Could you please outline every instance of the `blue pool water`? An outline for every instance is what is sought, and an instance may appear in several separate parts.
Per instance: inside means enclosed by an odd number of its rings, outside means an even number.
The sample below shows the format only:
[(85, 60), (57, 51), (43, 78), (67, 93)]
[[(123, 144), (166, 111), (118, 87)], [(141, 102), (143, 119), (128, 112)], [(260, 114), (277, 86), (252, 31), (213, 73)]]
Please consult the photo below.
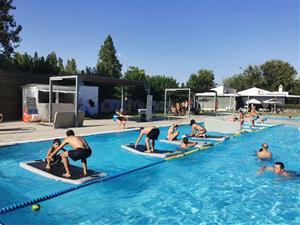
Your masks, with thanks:
[[(259, 175), (255, 174), (259, 167), (266, 164), (255, 160), (253, 152), (258, 150), (262, 142), (267, 142), (274, 156), (274, 160), (284, 162), (288, 170), (300, 171), (299, 165), (300, 157), (299, 137), (300, 133), (296, 126), (280, 126), (254, 133), (244, 133), (209, 149), (185, 157), (159, 164), (155, 166), (102, 183), (98, 183), (41, 203), (42, 209), (35, 213), (28, 207), (0, 215), (0, 220), (5, 224), (295, 224), (300, 223), (299, 207), (300, 183), (299, 179), (285, 180), (270, 173)], [(39, 197), (72, 186), (36, 175), (19, 167), (20, 162), (39, 158), (43, 158), (51, 142), (38, 142), (0, 148), (0, 207)], [(135, 141), (139, 133), (135, 131), (121, 133), (96, 135), (85, 137), (94, 151), (88, 163), (90, 169), (103, 170), (112, 175), (155, 162), (161, 160), (135, 155), (121, 149), (119, 145)], [(157, 147), (176, 150), (176, 146), (158, 142)], [(188, 132), (188, 126), (181, 126), (178, 130), (182, 133)], [(166, 133), (168, 128), (161, 128), (161, 139)]]
[(294, 116), (290, 118), (287, 116), (265, 116), (265, 118), (275, 120), (285, 120), (289, 121), (300, 122), (300, 116), (294, 117), (296, 116)]

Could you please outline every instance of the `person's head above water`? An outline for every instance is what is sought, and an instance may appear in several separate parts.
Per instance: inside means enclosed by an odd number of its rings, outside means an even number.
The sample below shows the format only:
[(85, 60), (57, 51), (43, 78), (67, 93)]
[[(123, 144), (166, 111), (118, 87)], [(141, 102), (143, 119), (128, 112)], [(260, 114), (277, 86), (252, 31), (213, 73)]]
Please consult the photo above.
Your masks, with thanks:
[(274, 173), (278, 173), (276, 174), (281, 173), (283, 172), (285, 167), (283, 163), (281, 162), (275, 162), (274, 169)]
[(261, 146), (262, 148), (267, 149), (268, 149), (268, 144), (267, 143), (263, 143)]
[(143, 127), (141, 127), (140, 126), (139, 131), (141, 131), (145, 128)]
[(67, 136), (75, 136), (75, 134), (73, 130), (68, 130), (66, 133)]
[(188, 144), (188, 138), (186, 137), (183, 138), (183, 143), (186, 144)]
[(195, 120), (192, 119), (190, 122), (190, 124), (191, 126), (196, 123)]
[(267, 143), (263, 143), (261, 146), (260, 150), (258, 151), (260, 152), (264, 150), (264, 149), (267, 150), (268, 150), (268, 144)]
[(54, 144), (60, 145), (61, 143), (60, 139), (54, 139), (53, 141), (53, 145)]

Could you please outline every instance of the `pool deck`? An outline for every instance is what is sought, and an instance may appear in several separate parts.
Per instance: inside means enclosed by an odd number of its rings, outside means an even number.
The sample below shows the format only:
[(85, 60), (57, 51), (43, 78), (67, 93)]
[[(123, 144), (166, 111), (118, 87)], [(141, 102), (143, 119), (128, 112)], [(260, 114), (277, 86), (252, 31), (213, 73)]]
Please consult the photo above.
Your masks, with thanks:
[[(47, 140), (51, 140), (55, 138), (64, 138), (67, 129), (55, 129), (50, 125), (44, 125), (37, 123), (25, 123), (21, 121), (15, 122), (4, 122), (0, 123), (0, 146), (4, 146), (36, 141)], [(190, 118), (183, 118), (179, 120), (177, 119), (147, 122), (127, 121), (127, 130), (119, 129), (115, 122), (112, 121), (112, 119), (105, 119), (85, 120), (83, 127), (72, 128), (76, 135), (84, 136), (94, 134), (114, 132), (122, 132), (137, 129), (143, 126), (168, 126), (175, 122), (179, 122), (183, 124), (188, 123), (190, 119), (195, 119), (197, 123), (201, 121), (207, 116), (193, 116)], [(267, 122), (271, 124), (280, 124), (295, 125), (300, 126), (299, 122), (291, 121), (284, 120), (284, 121), (277, 120), (273, 120), (269, 119)], [(232, 117), (232, 114), (224, 117), (226, 120)]]

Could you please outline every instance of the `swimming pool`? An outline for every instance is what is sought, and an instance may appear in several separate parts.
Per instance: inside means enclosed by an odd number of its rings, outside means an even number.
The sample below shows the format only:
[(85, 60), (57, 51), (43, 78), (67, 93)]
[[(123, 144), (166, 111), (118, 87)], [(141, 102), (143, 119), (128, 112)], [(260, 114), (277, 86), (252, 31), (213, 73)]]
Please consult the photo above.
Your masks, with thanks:
[[(42, 209), (35, 213), (28, 207), (0, 215), (0, 220), (5, 224), (201, 224), (295, 224), (300, 222), (299, 209), (300, 181), (296, 180), (283, 181), (273, 174), (268, 173), (260, 176), (256, 175), (257, 169), (264, 164), (255, 160), (252, 152), (259, 149), (262, 142), (267, 142), (274, 155), (274, 160), (284, 162), (287, 169), (300, 171), (299, 164), (300, 158), (299, 137), (300, 133), (296, 126), (280, 126), (254, 133), (244, 133), (209, 149), (181, 158), (163, 163), (107, 182), (95, 184), (84, 188), (41, 203)], [(72, 185), (44, 178), (19, 167), (19, 162), (43, 157), (51, 142), (38, 142), (0, 148), (0, 208), (18, 202), (31, 199), (63, 189)], [(91, 169), (100, 169), (112, 175), (155, 162), (161, 159), (147, 158), (133, 154), (121, 149), (119, 145), (130, 142), (134, 142), (138, 134), (135, 130), (121, 133), (96, 135), (85, 137), (94, 151), (88, 164)], [(157, 143), (157, 147), (175, 150), (176, 146), (163, 143)], [(184, 134), (188, 131), (188, 126), (182, 126), (178, 129)], [(168, 128), (161, 128), (161, 137), (166, 134)]]
[(298, 116), (294, 117), (296, 116), (294, 116), (290, 118), (287, 116), (265, 116), (265, 118), (275, 120), (286, 120), (295, 122), (299, 122), (300, 124), (300, 117)]

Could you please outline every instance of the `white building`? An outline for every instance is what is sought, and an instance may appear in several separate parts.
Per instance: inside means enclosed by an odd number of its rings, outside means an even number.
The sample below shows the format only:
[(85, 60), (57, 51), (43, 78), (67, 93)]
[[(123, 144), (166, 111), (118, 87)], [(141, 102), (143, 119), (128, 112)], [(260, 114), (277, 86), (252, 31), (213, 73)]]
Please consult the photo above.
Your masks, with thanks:
[[(289, 93), (283, 90), (282, 84), (280, 85), (278, 91), (273, 92), (262, 89), (255, 87), (250, 88), (236, 93), (236, 90), (228, 87), (226, 85), (222, 85), (215, 88), (211, 89), (212, 92), (197, 93), (196, 97), (199, 108), (202, 111), (213, 111), (216, 103), (218, 107), (218, 111), (230, 111), (235, 110), (242, 107), (247, 107), (248, 103), (252, 101), (256, 100), (256, 102), (260, 102), (259, 107), (262, 108), (270, 108), (273, 104), (280, 105), (284, 105), (289, 98), (297, 99), (298, 103), (300, 100), (300, 95), (289, 95)], [(217, 95), (217, 104), (216, 101), (216, 93)]]

